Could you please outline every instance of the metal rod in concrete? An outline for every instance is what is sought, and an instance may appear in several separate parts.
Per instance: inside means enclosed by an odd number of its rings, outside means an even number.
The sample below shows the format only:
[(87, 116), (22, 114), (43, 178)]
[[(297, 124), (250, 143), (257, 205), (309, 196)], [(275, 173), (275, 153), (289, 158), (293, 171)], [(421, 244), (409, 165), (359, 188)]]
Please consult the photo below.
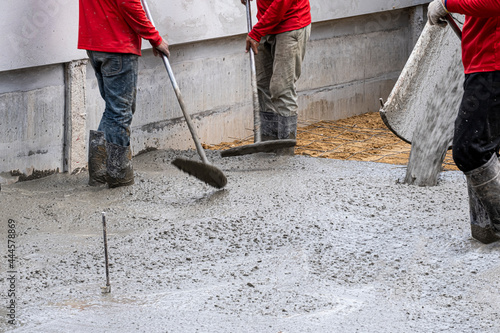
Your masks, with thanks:
[(103, 232), (104, 250), (105, 260), (106, 280), (106, 285), (105, 287), (101, 287), (103, 293), (110, 293), (111, 291), (110, 281), (109, 274), (109, 264), (108, 255), (107, 236), (107, 232), (106, 219), (105, 212), (103, 212), (102, 215)]

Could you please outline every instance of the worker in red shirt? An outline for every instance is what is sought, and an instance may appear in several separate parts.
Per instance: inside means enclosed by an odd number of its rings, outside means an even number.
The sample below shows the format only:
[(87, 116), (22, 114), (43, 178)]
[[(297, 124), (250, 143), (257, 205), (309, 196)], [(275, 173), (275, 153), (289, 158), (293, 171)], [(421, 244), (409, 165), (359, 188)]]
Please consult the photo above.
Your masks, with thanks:
[(457, 166), (466, 176), (469, 193), (471, 225), (472, 236), (485, 244), (500, 240), (500, 163), (498, 158), (500, 145), (500, 2), (496, 0), (434, 0), (428, 7), (428, 19), (431, 25), (446, 26), (444, 18), (450, 11), (466, 15), (462, 35), (462, 59), (465, 71), (464, 94), (455, 124), (453, 143), (453, 157)]
[(131, 160), (130, 139), (130, 127), (135, 110), (138, 67), (138, 58), (141, 54), (141, 39), (147, 39), (153, 47), (154, 54), (159, 56), (159, 52), (169, 56), (169, 49), (168, 44), (159, 34), (147, 17), (140, 0), (79, 0), (79, 28), (78, 49), (86, 49), (91, 64), (94, 69), (101, 95), (105, 102), (105, 109), (98, 127), (97, 131), (90, 131), (89, 146), (89, 185), (93, 186), (106, 183), (110, 188), (134, 184), (134, 178)]
[[(283, 139), (295, 139), (297, 130), (297, 99), (296, 82), (300, 77), (302, 64), (306, 50), (306, 44), (311, 32), (311, 17), (309, 0), (257, 0), (258, 11), (257, 15), (258, 21), (246, 38), (246, 47), (247, 53), (251, 47), (256, 55), (255, 59), (260, 106), (261, 134), (261, 141)], [(282, 150), (282, 154), (293, 154), (293, 147)], [(246, 0), (241, 0), (241, 4), (246, 4)]]

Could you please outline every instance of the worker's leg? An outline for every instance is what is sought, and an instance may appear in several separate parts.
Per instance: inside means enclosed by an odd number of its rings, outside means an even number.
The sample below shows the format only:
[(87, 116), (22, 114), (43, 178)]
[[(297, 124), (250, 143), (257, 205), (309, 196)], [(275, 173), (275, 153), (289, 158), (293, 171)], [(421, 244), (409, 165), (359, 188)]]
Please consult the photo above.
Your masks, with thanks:
[(269, 87), (271, 96), (271, 99), (277, 113), (285, 117), (296, 116), (298, 107), (297, 102), (297, 98), (296, 83), (301, 74), (302, 64), (306, 51), (306, 47), (307, 41), (310, 35), (310, 25), (305, 28), (283, 33), (276, 35), (275, 49), (274, 52), (272, 76)]
[(498, 151), (500, 144), (500, 73), (496, 72), (467, 74), (464, 86), (464, 95), (455, 124), (455, 130), (453, 144), (453, 156), (456, 164), (465, 174), (467, 178), (470, 208), (471, 228), (473, 237), (484, 243), (489, 243), (500, 238), (494, 233), (500, 229), (500, 164), (498, 158)]
[(122, 146), (129, 146), (130, 142), (130, 125), (132, 121), (132, 116), (135, 111), (138, 67), (138, 55), (89, 51), (91, 63), (94, 68), (98, 81), (101, 94), (106, 104), (104, 112), (98, 130), (105, 132), (106, 141)]
[(260, 112), (261, 136), (262, 141), (274, 140), (278, 139), (278, 115), (271, 99), (270, 84), (273, 73), (273, 62), (276, 38), (275, 35), (267, 35), (261, 39), (259, 46), (258, 53), (255, 57), (256, 72)]
[(89, 58), (95, 70), (99, 85), (101, 95), (105, 101), (106, 105), (98, 130), (104, 132), (106, 141), (107, 161), (107, 182), (110, 187), (129, 185), (134, 183), (131, 160), (130, 139), (130, 127), (135, 109), (138, 66), (138, 56), (130, 54), (121, 54), (89, 51)]
[[(273, 73), (270, 84), (271, 99), (278, 115), (278, 139), (296, 139), (297, 125), (297, 113), (298, 107), (297, 98), (296, 83), (301, 74), (302, 64), (306, 51), (306, 45), (310, 35), (310, 25), (305, 28), (276, 35), (276, 41), (273, 66)], [(286, 150), (293, 155), (293, 148)]]

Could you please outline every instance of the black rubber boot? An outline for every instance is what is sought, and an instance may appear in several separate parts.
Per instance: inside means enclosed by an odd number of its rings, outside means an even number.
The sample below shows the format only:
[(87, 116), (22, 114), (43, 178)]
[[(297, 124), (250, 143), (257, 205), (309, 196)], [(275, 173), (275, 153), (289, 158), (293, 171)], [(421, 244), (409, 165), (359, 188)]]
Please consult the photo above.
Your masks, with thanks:
[[(295, 140), (297, 135), (297, 116), (293, 116), (285, 117), (278, 114), (278, 139), (281, 140), (287, 139), (291, 139)], [(294, 147), (290, 147), (277, 150), (276, 153), (280, 155), (285, 155), (290, 156), (294, 155)]]
[(113, 188), (122, 186), (126, 186), (134, 184), (134, 177), (132, 163), (132, 156), (130, 146), (126, 147), (121, 146), (106, 142), (107, 158), (107, 177), (106, 181), (108, 184), (109, 188)]
[(269, 141), (278, 139), (278, 114), (273, 112), (264, 112), (260, 111), (261, 133), (261, 141)]
[(107, 175), (106, 162), (107, 157), (106, 150), (106, 144), (105, 137), (103, 132), (91, 130), (89, 137), (88, 165), (89, 175), (89, 179), (88, 184), (91, 186), (97, 186), (106, 183), (106, 173)]
[(465, 173), (467, 180), (468, 186), (472, 237), (486, 244), (494, 242), (500, 239), (500, 163), (497, 156), (493, 155), (491, 159), (481, 167)]

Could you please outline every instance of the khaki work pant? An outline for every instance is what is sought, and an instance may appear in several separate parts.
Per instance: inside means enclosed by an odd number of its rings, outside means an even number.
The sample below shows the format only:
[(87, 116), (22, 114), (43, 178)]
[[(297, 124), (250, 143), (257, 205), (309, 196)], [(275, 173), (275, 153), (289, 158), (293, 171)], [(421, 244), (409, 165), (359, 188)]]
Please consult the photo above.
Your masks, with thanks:
[(259, 94), (260, 109), (264, 112), (271, 112), (276, 113), (284, 117), (296, 116), (298, 107), (297, 100), (296, 82), (299, 78), (301, 74), (301, 69), (306, 50), (306, 43), (310, 36), (311, 26), (303, 27), (305, 28), (273, 35), (268, 35), (262, 38), (259, 45), (258, 53), (255, 58), (256, 66), (257, 83)]

